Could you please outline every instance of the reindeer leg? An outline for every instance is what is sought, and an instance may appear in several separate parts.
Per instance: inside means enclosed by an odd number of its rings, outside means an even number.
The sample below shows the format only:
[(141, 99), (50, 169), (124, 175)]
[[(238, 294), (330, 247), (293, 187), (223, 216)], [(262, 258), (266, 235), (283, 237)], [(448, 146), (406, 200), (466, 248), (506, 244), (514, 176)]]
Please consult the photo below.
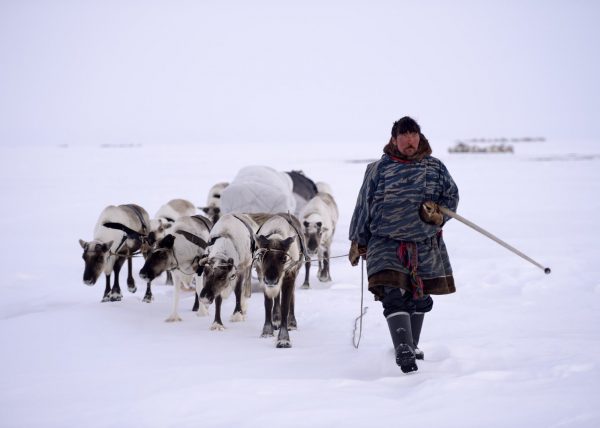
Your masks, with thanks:
[(209, 305), (199, 301), (201, 293), (203, 286), (203, 275), (197, 276), (196, 274), (195, 279), (195, 289), (194, 291), (195, 295), (194, 312), (195, 310), (198, 317), (207, 316), (209, 315)]
[(134, 279), (132, 275), (132, 257), (130, 256), (128, 257), (127, 258), (127, 264), (128, 270), (127, 281), (128, 289), (131, 293), (135, 293), (137, 290)]
[(221, 331), (225, 330), (225, 328), (221, 319), (221, 311), (222, 297), (223, 296), (219, 295), (215, 297), (215, 314), (213, 323), (210, 328), (210, 330), (216, 330)]
[(274, 329), (276, 330), (278, 329), (282, 319), (281, 308), (281, 290), (278, 295), (274, 298), (273, 317), (272, 317)]
[(297, 328), (297, 321), (295, 317), (295, 294), (296, 293), (292, 292), (291, 300), (288, 318), (288, 330), (296, 330)]
[(165, 285), (172, 285), (174, 284), (172, 274), (170, 271), (166, 271), (166, 278)]
[(151, 289), (151, 281), (148, 281), (147, 283), (147, 287), (145, 295), (142, 302), (149, 303), (153, 300), (153, 297)]
[(267, 337), (274, 336), (274, 329), (272, 321), (273, 301), (265, 292), (264, 296), (265, 316), (265, 321), (262, 332), (261, 337)]
[(252, 266), (247, 268), (247, 272), (245, 276), (243, 297), (241, 304), (242, 313), (245, 317), (247, 313), (247, 305), (248, 307), (247, 299), (251, 298), (252, 294), (252, 287), (251, 283), (252, 275)]
[(180, 287), (182, 286), (181, 281), (178, 276), (178, 278), (174, 285), (173, 300), (173, 307), (171, 315), (164, 321), (169, 322), (175, 322), (182, 321), (182, 320), (178, 314), (179, 297)]
[(291, 348), (291, 343), (288, 330), (288, 319), (294, 288), (294, 276), (286, 274), (283, 280), (281, 295), (281, 322), (276, 347), (279, 348)]
[(193, 312), (197, 312), (199, 309), (199, 300), (198, 293), (196, 292), (194, 292), (195, 298), (194, 304), (192, 310)]
[(310, 288), (309, 279), (309, 275), (311, 264), (311, 263), (312, 262), (308, 261), (306, 262), (305, 263), (305, 278), (304, 282), (301, 287), (301, 288), (306, 289)]
[(120, 256), (115, 262), (113, 270), (114, 274), (113, 285), (111, 292), (110, 299), (112, 301), (122, 301), (122, 295), (119, 283), (119, 274), (122, 267), (126, 259)]
[[(252, 276), (252, 267), (250, 266), (247, 271), (245, 283), (244, 281), (244, 296), (247, 298), (251, 298), (252, 292), (252, 282), (251, 284)], [(246, 308), (242, 306), (242, 310), (245, 315), (246, 312)]]
[(243, 295), (242, 297), (243, 289), (246, 277), (245, 275), (239, 275), (236, 281), (236, 285), (234, 290), (236, 301), (234, 311), (230, 319), (231, 322), (238, 322), (246, 320), (242, 309), (242, 303)]
[(331, 281), (331, 278), (329, 270), (330, 261), (329, 258), (329, 249), (325, 249), (323, 252), (322, 258), (323, 262), (322, 270), (320, 270), (319, 275), (319, 280), (322, 282), (327, 282)]
[(110, 274), (106, 275), (106, 284), (104, 294), (102, 299), (101, 302), (106, 302), (110, 301), (110, 295), (111, 291), (110, 282)]

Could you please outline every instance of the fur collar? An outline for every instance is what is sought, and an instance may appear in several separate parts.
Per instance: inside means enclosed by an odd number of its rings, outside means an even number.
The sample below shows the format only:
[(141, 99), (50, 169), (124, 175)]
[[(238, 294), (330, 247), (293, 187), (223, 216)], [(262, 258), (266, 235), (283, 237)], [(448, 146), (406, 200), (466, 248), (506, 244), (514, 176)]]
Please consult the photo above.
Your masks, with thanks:
[(432, 150), (430, 145), (428, 141), (425, 136), (421, 132), (419, 146), (417, 152), (412, 156), (408, 157), (400, 153), (393, 141), (392, 137), (385, 147), (384, 146), (383, 152), (387, 155), (393, 160), (397, 161), (406, 162), (419, 161), (428, 156), (432, 154)]

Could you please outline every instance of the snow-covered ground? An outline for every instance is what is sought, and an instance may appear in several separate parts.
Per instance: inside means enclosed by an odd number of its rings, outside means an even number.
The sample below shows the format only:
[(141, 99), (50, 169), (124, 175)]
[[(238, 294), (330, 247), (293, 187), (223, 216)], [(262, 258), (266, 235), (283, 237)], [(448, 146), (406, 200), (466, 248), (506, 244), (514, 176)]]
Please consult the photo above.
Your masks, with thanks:
[(100, 303), (105, 279), (91, 288), (82, 283), (83, 264), (78, 238), (90, 240), (99, 213), (107, 204), (139, 203), (152, 215), (169, 199), (183, 197), (201, 206), (212, 183), (231, 180), (240, 167), (260, 163), (280, 170), (301, 169), (312, 179), (330, 182), (341, 212), (332, 252), (334, 256), (348, 253), (347, 229), (367, 160), (379, 158), (385, 141), (343, 145), (269, 145), (253, 144), (104, 147), (0, 147), (0, 171), (2, 243), (0, 262), (0, 427), (328, 427), (403, 426), (480, 427), (600, 427), (600, 230), (600, 149), (597, 142), (552, 141), (515, 144), (515, 154), (448, 154), (449, 141), (432, 141), (434, 154), (445, 162), (460, 189), (460, 213), (553, 270), (551, 276), (453, 219), (444, 230), (458, 288), (456, 294), (436, 297), (433, 311), (426, 316), (420, 347), (426, 353), (417, 373), (404, 375), (395, 364), (392, 347), (380, 304), (365, 291), (366, 312), (359, 349), (352, 345), (355, 318), (360, 314), (361, 271), (342, 258), (332, 260), (332, 283), (318, 283), (313, 269), (311, 290), (296, 289), (297, 330), (291, 332), (292, 349), (275, 349), (274, 339), (260, 339), (263, 316), (263, 295), (254, 292), (245, 323), (227, 322), (233, 307), (233, 296), (224, 305), (226, 331), (209, 331), (212, 317), (197, 318), (191, 310), (194, 295), (187, 293), (182, 302), (182, 323), (167, 323), (173, 290), (161, 277), (153, 286), (155, 301), (143, 304), (144, 283), (137, 277), (142, 261), (133, 262), (139, 291), (133, 295), (124, 288), (123, 302)]

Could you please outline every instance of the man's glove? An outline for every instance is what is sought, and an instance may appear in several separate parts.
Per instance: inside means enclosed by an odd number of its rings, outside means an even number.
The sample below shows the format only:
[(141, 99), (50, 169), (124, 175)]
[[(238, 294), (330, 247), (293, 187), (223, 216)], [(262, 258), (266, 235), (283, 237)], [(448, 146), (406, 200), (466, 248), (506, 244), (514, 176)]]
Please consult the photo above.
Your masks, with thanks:
[(352, 266), (356, 266), (361, 256), (365, 259), (366, 259), (367, 247), (359, 246), (357, 242), (356, 241), (352, 241), (349, 253), (349, 260)]
[(419, 210), (419, 214), (422, 221), (429, 224), (438, 226), (442, 225), (444, 221), (444, 217), (442, 213), (439, 208), (438, 204), (432, 201), (423, 202)]

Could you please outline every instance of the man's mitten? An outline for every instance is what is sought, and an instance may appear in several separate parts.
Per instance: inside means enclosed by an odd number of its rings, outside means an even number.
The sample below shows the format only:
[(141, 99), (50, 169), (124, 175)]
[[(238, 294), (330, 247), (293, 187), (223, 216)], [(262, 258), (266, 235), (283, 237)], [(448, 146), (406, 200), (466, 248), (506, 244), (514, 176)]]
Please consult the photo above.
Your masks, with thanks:
[(362, 256), (364, 260), (366, 258), (367, 248), (365, 247), (359, 246), (357, 242), (356, 241), (352, 241), (349, 253), (349, 260), (352, 266), (356, 266), (361, 256)]
[(438, 204), (432, 201), (425, 201), (421, 206), (419, 210), (419, 214), (422, 221), (429, 224), (438, 226), (442, 225), (444, 221), (444, 217), (442, 213), (439, 208)]

